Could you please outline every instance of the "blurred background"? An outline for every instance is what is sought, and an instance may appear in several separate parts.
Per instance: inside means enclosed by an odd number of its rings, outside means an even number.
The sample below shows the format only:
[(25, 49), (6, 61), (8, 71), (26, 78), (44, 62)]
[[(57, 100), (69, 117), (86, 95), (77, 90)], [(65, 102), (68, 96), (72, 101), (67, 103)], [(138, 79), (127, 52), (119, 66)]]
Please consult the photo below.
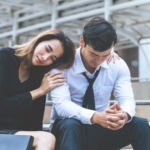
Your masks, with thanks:
[[(115, 50), (121, 58), (125, 60), (130, 70), (131, 74), (131, 80), (137, 106), (136, 111), (136, 116), (141, 116), (147, 118), (149, 122), (150, 120), (149, 112), (150, 108), (150, 0), (0, 0), (0, 47), (11, 46), (15, 44), (20, 44), (24, 43), (28, 41), (39, 33), (48, 29), (52, 29), (56, 28), (62, 30), (70, 37), (77, 47), (79, 46), (79, 41), (84, 26), (91, 18), (95, 16), (99, 16), (103, 17), (107, 20), (112, 21), (115, 26), (118, 36), (118, 42), (116, 46), (115, 45)], [(44, 118), (44, 123), (49, 123), (49, 121), (51, 110), (51, 105), (53, 104), (47, 102), (46, 107), (46, 112)], [(115, 99), (112, 92), (111, 100)], [(47, 94), (47, 100), (50, 98)]]
[(57, 28), (63, 30), (73, 41), (78, 48), (79, 44), (79, 39), (82, 34), (82, 31), (85, 24), (87, 22), (94, 16), (102, 16), (107, 20), (111, 20), (115, 26), (118, 34), (118, 42), (115, 49), (119, 56), (125, 60), (130, 69), (132, 81), (150, 81), (150, 0), (0, 0), (0, 47), (11, 46), (15, 44), (20, 44), (24, 43), (28, 41), (39, 33), (45, 30)]

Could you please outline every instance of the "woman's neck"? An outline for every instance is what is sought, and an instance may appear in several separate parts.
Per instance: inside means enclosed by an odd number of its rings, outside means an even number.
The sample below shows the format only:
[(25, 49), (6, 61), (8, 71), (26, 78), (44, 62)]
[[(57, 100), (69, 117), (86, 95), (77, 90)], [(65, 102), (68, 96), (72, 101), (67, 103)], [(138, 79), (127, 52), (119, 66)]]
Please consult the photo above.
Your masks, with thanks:
[(21, 83), (25, 81), (29, 78), (30, 74), (30, 69), (31, 67), (27, 65), (26, 65), (24, 61), (21, 61), (19, 68), (19, 78)]

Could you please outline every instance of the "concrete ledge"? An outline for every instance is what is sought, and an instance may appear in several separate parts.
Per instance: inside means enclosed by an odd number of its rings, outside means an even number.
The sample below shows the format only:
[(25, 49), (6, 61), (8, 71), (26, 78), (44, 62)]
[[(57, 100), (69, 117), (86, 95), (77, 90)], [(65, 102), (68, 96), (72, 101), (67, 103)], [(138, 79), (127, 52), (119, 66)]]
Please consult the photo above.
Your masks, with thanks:
[[(150, 105), (150, 100), (135, 100), (137, 106), (138, 105)], [(115, 100), (110, 100), (110, 104), (112, 104), (117, 101)]]

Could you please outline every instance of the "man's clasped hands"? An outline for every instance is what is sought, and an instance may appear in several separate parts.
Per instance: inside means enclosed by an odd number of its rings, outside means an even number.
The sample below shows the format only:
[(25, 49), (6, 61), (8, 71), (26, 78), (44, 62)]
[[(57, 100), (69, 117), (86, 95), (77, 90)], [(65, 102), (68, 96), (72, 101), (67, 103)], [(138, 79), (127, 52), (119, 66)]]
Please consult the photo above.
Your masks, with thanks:
[(130, 116), (126, 112), (122, 110), (118, 103), (117, 102), (115, 103), (111, 106), (102, 112), (97, 112), (92, 116), (91, 121), (93, 123), (99, 124), (104, 127), (107, 128), (111, 129), (112, 130), (116, 130), (121, 129), (128, 120), (130, 120)]

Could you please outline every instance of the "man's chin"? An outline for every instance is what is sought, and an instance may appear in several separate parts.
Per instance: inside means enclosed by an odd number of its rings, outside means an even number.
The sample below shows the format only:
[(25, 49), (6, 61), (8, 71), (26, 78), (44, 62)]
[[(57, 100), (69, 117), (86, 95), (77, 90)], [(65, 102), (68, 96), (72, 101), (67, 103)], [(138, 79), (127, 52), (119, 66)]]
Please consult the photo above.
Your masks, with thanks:
[(97, 65), (91, 64), (93, 65), (89, 65), (93, 68), (97, 68), (99, 66)]

